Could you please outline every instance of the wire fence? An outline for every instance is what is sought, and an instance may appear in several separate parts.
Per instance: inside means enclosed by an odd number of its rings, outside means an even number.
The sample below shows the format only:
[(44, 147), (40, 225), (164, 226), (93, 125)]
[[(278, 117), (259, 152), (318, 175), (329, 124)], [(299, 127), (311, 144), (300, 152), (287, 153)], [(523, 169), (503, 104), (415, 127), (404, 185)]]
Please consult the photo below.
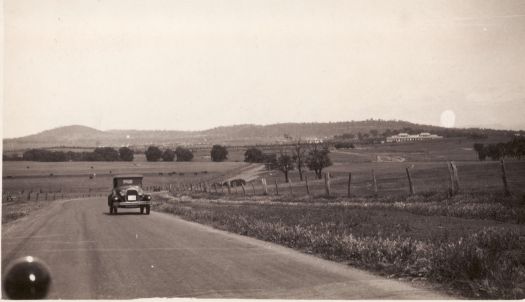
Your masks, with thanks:
[[(246, 196), (269, 195), (355, 197), (423, 194), (429, 192), (447, 192), (450, 196), (463, 192), (501, 192), (504, 196), (525, 194), (525, 166), (521, 163), (508, 165), (503, 161), (482, 163), (465, 163), (445, 162), (432, 168), (408, 166), (383, 169), (379, 166), (374, 166), (370, 169), (362, 169), (354, 171), (348, 171), (340, 169), (324, 173), (322, 179), (318, 179), (313, 173), (304, 173), (302, 181), (296, 174), (286, 183), (280, 173), (268, 173), (250, 182), (239, 179), (231, 180), (234, 172), (219, 177), (215, 175), (204, 175), (199, 178), (192, 177), (191, 181), (172, 181), (166, 180), (158, 184), (147, 184), (142, 188), (147, 192), (156, 192), (167, 191), (173, 194), (190, 194), (197, 193), (218, 194), (238, 196)], [(98, 186), (81, 189), (69, 190), (67, 186), (61, 188), (59, 184), (51, 189), (34, 188), (23, 190), (15, 190), (2, 192), (2, 202), (6, 203), (18, 201), (47, 201), (61, 199), (84, 198), (106, 198), (110, 192), (110, 187), (104, 186)]]

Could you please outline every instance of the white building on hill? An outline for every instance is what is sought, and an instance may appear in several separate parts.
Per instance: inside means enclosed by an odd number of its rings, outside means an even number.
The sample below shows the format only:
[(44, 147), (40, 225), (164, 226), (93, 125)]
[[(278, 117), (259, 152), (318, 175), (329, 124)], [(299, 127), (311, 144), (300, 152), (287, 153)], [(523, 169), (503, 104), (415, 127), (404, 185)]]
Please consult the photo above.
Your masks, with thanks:
[(400, 133), (396, 135), (391, 136), (386, 139), (387, 142), (402, 142), (419, 141), (426, 140), (441, 139), (444, 137), (424, 132), (423, 133), (412, 135), (407, 134), (409, 133)]

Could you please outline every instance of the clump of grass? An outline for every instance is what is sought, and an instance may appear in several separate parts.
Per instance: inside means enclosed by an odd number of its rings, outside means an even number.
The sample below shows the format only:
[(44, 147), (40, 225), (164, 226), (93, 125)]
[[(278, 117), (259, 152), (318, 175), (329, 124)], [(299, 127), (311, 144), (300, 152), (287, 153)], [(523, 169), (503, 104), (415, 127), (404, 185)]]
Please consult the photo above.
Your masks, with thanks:
[(2, 206), (2, 224), (3, 224), (19, 219), (28, 215), (34, 211), (39, 209), (49, 204), (52, 201), (42, 201), (38, 202), (16, 202), (5, 205)]
[(472, 294), (478, 298), (521, 299), (525, 297), (525, 268), (522, 263), (519, 253), (525, 248), (520, 242), (518, 233), (512, 230), (507, 230), (500, 228), (487, 228), (472, 235), (454, 242), (439, 245), (432, 253), (432, 265), (429, 273), (434, 279), (444, 282), (451, 282), (454, 286)]
[[(509, 299), (524, 298), (525, 269), (520, 258), (520, 251), (525, 250), (525, 245), (519, 240), (520, 231), (511, 225), (495, 226), (486, 223), (466, 220), (450, 221), (445, 217), (422, 217), (398, 210), (373, 208), (359, 209), (337, 204), (280, 204), (272, 203), (246, 204), (222, 201), (206, 202), (187, 199), (162, 202), (156, 205), (156, 209), (178, 215), (186, 219), (210, 225), (220, 229), (280, 244), (329, 259), (373, 270), (389, 276), (421, 278), (436, 281), (460, 290), (465, 297), (484, 298), (504, 298)], [(454, 223), (455, 229), (438, 227), (447, 223)]]

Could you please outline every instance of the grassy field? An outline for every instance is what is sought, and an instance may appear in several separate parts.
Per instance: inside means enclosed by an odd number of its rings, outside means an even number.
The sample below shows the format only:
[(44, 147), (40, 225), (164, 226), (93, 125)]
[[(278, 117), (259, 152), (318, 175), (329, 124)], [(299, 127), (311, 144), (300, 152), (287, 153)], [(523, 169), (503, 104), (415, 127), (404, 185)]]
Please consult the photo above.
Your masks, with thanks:
[[(199, 199), (184, 196), (157, 198), (154, 208), (159, 211), (172, 213), (186, 219), (209, 225), (224, 230), (280, 244), (325, 258), (374, 271), (388, 277), (424, 281), (440, 284), (444, 288), (468, 298), (497, 298), (516, 299), (525, 297), (525, 226), (517, 223), (519, 219), (513, 209), (502, 204), (498, 207), (489, 207), (499, 203), (492, 198), (479, 198), (482, 196), (462, 195), (445, 201), (439, 196), (419, 196), (398, 200), (375, 198), (343, 199), (314, 199), (273, 197), (228, 198), (203, 195)], [(442, 214), (449, 213), (457, 217)]]
[[(136, 173), (144, 175), (144, 186), (152, 191), (152, 187), (165, 187), (170, 184), (179, 183), (193, 183), (206, 180), (212, 182), (237, 173), (249, 165), (245, 163), (225, 162), (221, 163), (203, 162), (171, 162), (167, 163), (161, 162), (74, 162), (54, 163), (32, 162), (11, 162), (3, 162), (2, 199), (2, 223), (6, 223), (28, 215), (33, 211), (40, 209), (56, 199), (73, 198), (79, 198), (91, 196), (97, 196), (104, 198), (110, 191), (112, 187), (112, 177), (117, 174), (131, 174)], [(97, 174), (92, 178), (88, 177), (92, 174)]]
[[(406, 196), (410, 192), (405, 168), (409, 167), (415, 191), (421, 193), (447, 192), (450, 180), (446, 161), (438, 161), (436, 162), (376, 162), (344, 163), (338, 162), (324, 170), (331, 174), (331, 182), (332, 196), (347, 196), (348, 184), (348, 174), (352, 172), (351, 192), (352, 196), (390, 196), (395, 195)], [(501, 167), (499, 162), (462, 161), (456, 163), (458, 171), (460, 190), (464, 192), (503, 192), (503, 184), (501, 176)], [(520, 196), (525, 195), (525, 161), (507, 161), (506, 166), (508, 184), (512, 193)], [(284, 184), (284, 174), (278, 171), (270, 171), (260, 176), (267, 179), (269, 194), (276, 195), (275, 182), (278, 182), (279, 194), (291, 194), (290, 184)], [(324, 180), (317, 180), (313, 172), (307, 171), (303, 174), (308, 177), (311, 195), (325, 195), (325, 190)], [(306, 181), (300, 181), (298, 172), (296, 170), (289, 173), (292, 184), (293, 195), (306, 195)], [(373, 187), (372, 170), (374, 170), (378, 190), (376, 195)], [(259, 195), (262, 191), (261, 181), (255, 181), (254, 185)], [(251, 193), (251, 185), (247, 185)]]

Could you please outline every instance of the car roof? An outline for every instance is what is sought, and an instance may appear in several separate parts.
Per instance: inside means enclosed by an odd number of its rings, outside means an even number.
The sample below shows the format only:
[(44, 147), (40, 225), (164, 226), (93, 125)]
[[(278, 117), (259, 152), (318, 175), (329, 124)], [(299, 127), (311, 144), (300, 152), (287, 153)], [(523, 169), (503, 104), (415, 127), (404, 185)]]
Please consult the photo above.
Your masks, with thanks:
[(143, 178), (143, 175), (137, 174), (125, 174), (121, 175), (116, 175), (112, 178), (114, 179), (121, 178)]

